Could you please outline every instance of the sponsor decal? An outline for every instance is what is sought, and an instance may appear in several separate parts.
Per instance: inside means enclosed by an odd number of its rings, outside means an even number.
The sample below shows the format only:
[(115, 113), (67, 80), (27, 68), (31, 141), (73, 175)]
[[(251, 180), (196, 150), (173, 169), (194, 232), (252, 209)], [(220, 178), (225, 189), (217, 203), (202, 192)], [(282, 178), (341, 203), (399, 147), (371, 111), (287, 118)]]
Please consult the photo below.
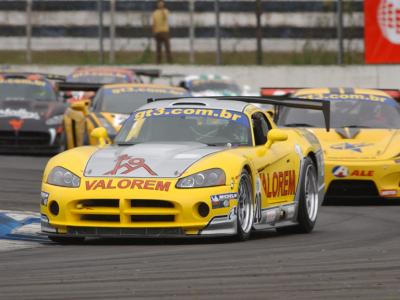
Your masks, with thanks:
[(227, 193), (225, 194), (212, 195), (210, 196), (212, 207), (213, 209), (218, 208), (220, 208), (229, 207), (230, 203), (230, 200), (235, 199), (237, 199), (237, 193)]
[(361, 153), (362, 152), (362, 148), (374, 145), (370, 143), (359, 143), (355, 144), (347, 143), (339, 143), (341, 144), (331, 145), (330, 147), (331, 149), (340, 150), (350, 150), (352, 151)]
[(39, 80), (20, 79), (0, 79), (0, 84), (16, 84), (31, 85), (44, 87), (46, 86), (46, 82)]
[(166, 94), (169, 98), (172, 95), (180, 96), (185, 95), (185, 91), (180, 90), (182, 89), (172, 88), (159, 87), (149, 86), (135, 86), (133, 87), (127, 86), (123, 87), (119, 87), (109, 88), (105, 89), (105, 94), (108, 95), (114, 95), (130, 93), (147, 93)]
[(342, 178), (347, 177), (349, 175), (349, 171), (347, 167), (343, 166), (336, 166), (332, 169), (332, 173), (335, 177)]
[(291, 195), (295, 195), (295, 189), (296, 175), (295, 170), (287, 170), (279, 172), (273, 172), (272, 174), (268, 173), (267, 174), (261, 173), (261, 180), (263, 187), (265, 193), (268, 198), (272, 198)]
[[(116, 161), (115, 167), (111, 170), (103, 174), (104, 175), (125, 175), (130, 173), (138, 169), (143, 168), (151, 175), (153, 176), (157, 176), (157, 172), (156, 174), (146, 163), (145, 165), (145, 160), (142, 158), (134, 158), (130, 156), (125, 154), (118, 157)], [(123, 169), (123, 172), (119, 172), (122, 171)]]
[(358, 100), (365, 101), (378, 102), (385, 103), (392, 106), (396, 106), (397, 105), (395, 100), (389, 96), (377, 95), (369, 94), (343, 93), (317, 93), (313, 94), (299, 94), (298, 96), (305, 99), (314, 99), (337, 100)]
[(247, 127), (249, 127), (248, 121), (245, 115), (239, 112), (227, 110), (216, 109), (196, 108), (158, 108), (156, 109), (150, 109), (136, 112), (133, 115), (134, 120), (136, 121), (152, 117), (162, 117), (169, 116), (173, 117), (192, 116), (208, 117), (212, 118), (228, 120), (236, 122)]
[(374, 171), (372, 170), (355, 170), (351, 172), (350, 176), (369, 177), (372, 177), (374, 175)]
[(11, 119), (9, 122), (10, 125), (15, 131), (19, 131), (22, 126), (24, 122), (24, 120), (22, 119)]
[(171, 185), (170, 181), (157, 180), (153, 180), (127, 179), (116, 180), (112, 179), (98, 179), (100, 180), (85, 181), (85, 186), (87, 191), (94, 190), (107, 190), (120, 189), (143, 190), (148, 190), (163, 191), (168, 192)]
[(380, 195), (384, 197), (387, 196), (385, 197), (396, 196), (397, 194), (397, 190), (381, 190), (380, 193)]
[(8, 109), (0, 109), (0, 118), (9, 117), (17, 117), (21, 119), (32, 119), (39, 120), (40, 118), (39, 114), (36, 112), (32, 112), (28, 111), (25, 109), (21, 109), (15, 110), (7, 108)]

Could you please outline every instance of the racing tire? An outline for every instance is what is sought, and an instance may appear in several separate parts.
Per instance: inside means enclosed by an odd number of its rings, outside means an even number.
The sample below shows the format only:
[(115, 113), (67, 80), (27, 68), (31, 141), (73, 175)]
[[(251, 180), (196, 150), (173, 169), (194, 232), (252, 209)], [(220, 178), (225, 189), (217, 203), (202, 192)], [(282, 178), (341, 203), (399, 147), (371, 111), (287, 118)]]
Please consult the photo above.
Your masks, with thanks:
[(54, 242), (59, 244), (68, 245), (75, 245), (83, 243), (85, 239), (84, 237), (71, 237), (53, 236), (48, 236), (49, 239)]
[(319, 204), (319, 197), (317, 185), (317, 178), (316, 169), (314, 164), (311, 158), (307, 157), (304, 162), (302, 175), (302, 180), (300, 188), (300, 194), (298, 210), (298, 224), (293, 226), (283, 227), (276, 228), (276, 231), (282, 233), (310, 233), (313, 229), (315, 225), (317, 219)]
[(239, 183), (238, 192), (237, 217), (237, 232), (236, 239), (239, 241), (243, 241), (249, 239), (253, 225), (254, 215), (254, 206), (253, 195), (252, 182), (249, 174), (247, 170), (243, 170), (241, 174)]

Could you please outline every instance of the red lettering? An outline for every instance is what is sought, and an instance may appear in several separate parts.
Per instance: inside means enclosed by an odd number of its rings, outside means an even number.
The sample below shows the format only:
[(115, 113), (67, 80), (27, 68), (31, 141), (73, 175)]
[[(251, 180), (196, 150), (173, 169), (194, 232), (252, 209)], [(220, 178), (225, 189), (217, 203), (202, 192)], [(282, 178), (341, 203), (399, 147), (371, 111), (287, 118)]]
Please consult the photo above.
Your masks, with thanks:
[(283, 188), (282, 196), (287, 196), (288, 194), (288, 171), (284, 171), (284, 175)]
[(360, 171), (356, 170), (352, 172), (351, 175), (352, 176), (360, 176), (359, 172)]
[(266, 195), (267, 195), (267, 186), (266, 182), (265, 175), (264, 173), (260, 173), (260, 177), (263, 189)]
[(153, 190), (154, 190), (155, 182), (157, 181), (153, 180), (146, 180), (144, 184), (144, 189)]
[(279, 179), (278, 183), (279, 187), (278, 192), (278, 196), (282, 196), (283, 192), (283, 172), (279, 172)]
[(267, 196), (268, 198), (272, 197), (272, 185), (269, 177), (269, 173), (267, 173)]
[(374, 175), (374, 171), (372, 170), (368, 171), (368, 172), (366, 176), (373, 176)]
[(107, 184), (106, 189), (114, 189), (117, 187), (112, 185), (113, 181), (112, 178), (111, 180), (109, 180)]
[(122, 179), (124, 180), (120, 180), (118, 183), (118, 188), (122, 189), (126, 189), (130, 186), (131, 182), (129, 179)]
[(97, 182), (97, 180), (95, 180), (91, 182), (87, 181), (85, 181), (86, 189), (86, 190), (90, 190), (94, 187)]
[(116, 175), (121, 169), (125, 169), (124, 171), (119, 174), (128, 174), (136, 170), (137, 169), (143, 168), (151, 175), (155, 176), (157, 175), (146, 163), (145, 165), (145, 160), (142, 158), (132, 158), (132, 157), (125, 154), (120, 156), (116, 159), (116, 163), (114, 168), (111, 170), (105, 173), (104, 175)]
[(276, 197), (278, 193), (278, 189), (279, 187), (278, 180), (279, 182), (278, 176), (276, 172), (273, 173), (272, 185), (272, 189), (273, 197)]
[(170, 184), (170, 182), (157, 181), (155, 188), (155, 190), (164, 191), (168, 191), (170, 187), (171, 182)]
[(289, 176), (288, 191), (288, 195), (294, 195), (295, 193), (295, 181), (296, 177), (295, 172), (296, 171), (292, 170), (290, 171), (289, 172)]
[(136, 187), (139, 189), (143, 189), (142, 184), (143, 186), (144, 181), (142, 180), (132, 180), (131, 189), (134, 189)]
[(94, 190), (99, 189), (97, 188), (105, 189), (105, 181), (103, 180), (99, 180), (96, 185), (93, 189)]

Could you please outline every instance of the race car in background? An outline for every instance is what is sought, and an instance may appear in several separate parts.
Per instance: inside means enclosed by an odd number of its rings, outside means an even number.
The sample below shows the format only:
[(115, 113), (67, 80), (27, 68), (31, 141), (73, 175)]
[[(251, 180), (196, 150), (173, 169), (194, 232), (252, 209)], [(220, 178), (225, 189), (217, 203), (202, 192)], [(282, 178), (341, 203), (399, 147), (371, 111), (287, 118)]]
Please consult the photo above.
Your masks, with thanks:
[[(324, 150), (325, 160), (326, 200), (333, 200), (357, 198), (361, 199), (370, 198), (396, 198), (400, 200), (400, 105), (384, 91), (368, 89), (338, 88), (309, 88), (305, 89), (298, 89), (292, 96), (308, 99), (323, 99), (331, 101), (331, 125), (334, 130), (327, 132), (323, 129), (324, 125), (323, 119), (312, 111), (283, 107), (276, 110), (275, 119), (279, 127), (303, 127), (317, 136)], [(271, 93), (272, 88), (266, 88), (261, 94)]]
[(323, 197), (323, 157), (320, 145), (313, 134), (303, 129), (277, 129), (270, 116), (251, 103), (255, 102), (318, 110), (321, 115), (329, 116), (329, 101), (298, 100), (282, 101), (245, 97), (197, 98), (177, 98), (153, 101), (137, 110), (126, 120), (113, 145), (106, 145), (107, 133), (106, 128), (96, 128), (91, 135), (99, 140), (100, 146), (77, 147), (52, 158), (48, 163), (43, 174), (41, 209), (42, 230), (51, 240), (62, 243), (78, 242), (87, 237), (179, 237), (235, 235), (238, 240), (248, 239), (251, 231), (272, 228), (282, 231), (310, 233), (316, 223), (320, 201)]
[[(119, 67), (79, 67), (66, 77), (66, 82), (71, 83), (80, 83), (103, 84), (132, 83), (143, 83), (143, 78), (144, 76), (152, 78), (160, 76), (160, 70), (156, 69), (152, 70), (134, 69)], [(70, 102), (83, 99), (92, 99), (95, 95), (94, 91), (76, 91), (65, 91), (65, 97)]]
[(61, 77), (40, 74), (20, 72), (2, 72), (0, 75), (0, 152), (19, 153), (19, 152), (32, 153), (57, 153), (65, 149), (65, 134), (63, 124), (63, 116), (67, 106), (58, 99), (56, 90), (52, 82), (46, 78), (60, 79)]
[(179, 86), (187, 89), (192, 96), (239, 96), (243, 95), (250, 96), (249, 91), (250, 88), (246, 86), (242, 88), (239, 84), (232, 79), (228, 77), (214, 74), (205, 74), (203, 75), (192, 75), (184, 77), (184, 79), (180, 81)]
[[(183, 88), (152, 84), (142, 84), (119, 84), (105, 85), (99, 89), (93, 101), (83, 100), (72, 103), (65, 113), (64, 120), (68, 149), (87, 144), (95, 145), (97, 143), (96, 139), (91, 138), (90, 134), (95, 127), (105, 127), (111, 140), (115, 137), (121, 126), (130, 113), (139, 107), (145, 104), (149, 98), (160, 98), (186, 96), (188, 92)], [(77, 82), (75, 88), (79, 90), (86, 87), (91, 87), (95, 90), (100, 85), (82, 85)], [(72, 84), (60, 85), (65, 88), (73, 88)]]

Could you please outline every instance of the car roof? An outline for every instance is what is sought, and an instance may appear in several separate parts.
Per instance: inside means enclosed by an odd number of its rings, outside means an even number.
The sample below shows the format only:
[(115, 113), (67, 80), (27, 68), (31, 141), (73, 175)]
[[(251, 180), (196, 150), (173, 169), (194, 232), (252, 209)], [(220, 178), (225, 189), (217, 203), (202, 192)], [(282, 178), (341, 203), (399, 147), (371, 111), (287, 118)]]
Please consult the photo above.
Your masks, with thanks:
[(145, 109), (162, 108), (182, 108), (186, 107), (188, 108), (195, 107), (199, 108), (216, 109), (224, 109), (233, 111), (242, 112), (251, 104), (244, 102), (240, 101), (228, 100), (223, 100), (210, 97), (196, 97), (192, 98), (186, 97), (168, 100), (164, 100), (154, 101), (149, 103), (145, 105), (140, 108), (141, 110)]
[(184, 78), (185, 81), (188, 82), (195, 80), (207, 81), (220, 80), (229, 81), (233, 81), (232, 78), (231, 78), (227, 76), (215, 74), (203, 74), (199, 75), (189, 75)]
[(120, 67), (79, 67), (72, 72), (72, 74), (87, 73), (111, 73), (109, 74), (118, 73), (123, 74), (130, 75), (134, 73), (131, 69)]

